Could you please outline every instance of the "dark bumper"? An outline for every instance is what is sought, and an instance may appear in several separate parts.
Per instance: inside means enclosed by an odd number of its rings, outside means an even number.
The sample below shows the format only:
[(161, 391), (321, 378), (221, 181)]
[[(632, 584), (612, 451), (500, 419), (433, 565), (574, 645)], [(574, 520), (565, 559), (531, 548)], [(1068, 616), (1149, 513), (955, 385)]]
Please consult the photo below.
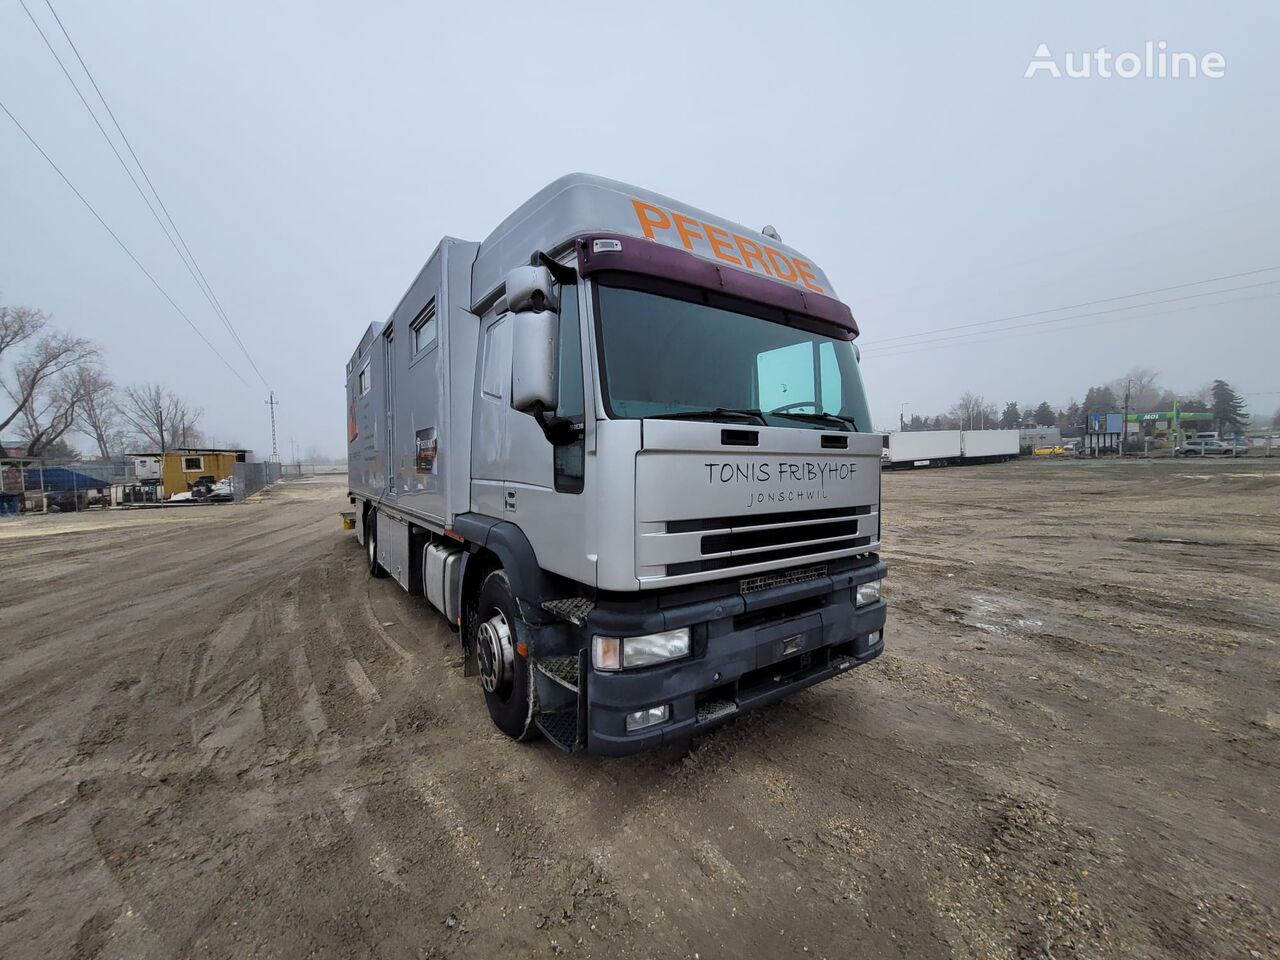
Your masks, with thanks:
[[(617, 756), (635, 753), (704, 732), (750, 710), (847, 671), (878, 656), (882, 652), (886, 607), (884, 600), (856, 609), (853, 588), (834, 590), (821, 598), (821, 605), (794, 616), (787, 613), (787, 605), (779, 606), (777, 618), (770, 618), (766, 609), (752, 618), (728, 617), (706, 623), (695, 636), (693, 657), (666, 665), (617, 674), (587, 670), (587, 749), (592, 753)], [(661, 725), (628, 733), (624, 724), (627, 713), (669, 703), (671, 717)], [(878, 563), (855, 576), (854, 585), (884, 576), (884, 564)]]

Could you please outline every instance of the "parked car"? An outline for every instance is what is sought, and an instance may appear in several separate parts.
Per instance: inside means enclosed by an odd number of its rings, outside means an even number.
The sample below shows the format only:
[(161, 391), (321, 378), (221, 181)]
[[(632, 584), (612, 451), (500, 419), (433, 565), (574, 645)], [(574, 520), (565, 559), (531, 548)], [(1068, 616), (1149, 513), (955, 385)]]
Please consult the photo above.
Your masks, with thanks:
[(1049, 445), (1034, 448), (1033, 453), (1034, 456), (1056, 456), (1065, 455), (1068, 451), (1063, 445)]
[(1189, 439), (1174, 449), (1174, 456), (1208, 456), (1212, 455), (1235, 456), (1237, 451), (1234, 445), (1221, 440), (1197, 439)]

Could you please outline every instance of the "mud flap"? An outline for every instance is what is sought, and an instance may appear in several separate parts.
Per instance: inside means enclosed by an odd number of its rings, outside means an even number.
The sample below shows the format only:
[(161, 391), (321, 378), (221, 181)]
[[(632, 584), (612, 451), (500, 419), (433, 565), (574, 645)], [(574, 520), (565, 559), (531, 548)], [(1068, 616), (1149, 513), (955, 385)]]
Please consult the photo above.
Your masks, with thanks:
[(585, 746), (585, 652), (571, 655), (551, 655), (539, 658), (530, 657), (536, 698), (535, 723), (548, 739), (565, 751), (574, 752)]

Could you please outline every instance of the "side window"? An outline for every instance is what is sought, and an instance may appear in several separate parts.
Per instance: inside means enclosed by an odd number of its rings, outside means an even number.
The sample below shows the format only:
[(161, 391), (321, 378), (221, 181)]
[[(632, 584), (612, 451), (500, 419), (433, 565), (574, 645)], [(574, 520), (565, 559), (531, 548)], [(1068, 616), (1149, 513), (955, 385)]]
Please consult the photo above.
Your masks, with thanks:
[(413, 321), (411, 325), (413, 355), (416, 355), (436, 341), (436, 302), (434, 296)]
[(805, 342), (790, 345), (765, 352), (757, 355), (757, 392), (760, 410), (767, 411), (780, 408), (798, 409), (803, 406), (815, 407), (815, 377), (813, 347), (811, 343)]
[(498, 347), (504, 326), (509, 322), (509, 317), (505, 317), (490, 326), (486, 332), (485, 337), (481, 378), (481, 390), (483, 395), (492, 399), (502, 399), (505, 394), (505, 382), (510, 380), (510, 371), (509, 367), (504, 370), (502, 352)]
[(370, 367), (368, 364), (360, 370), (358, 381), (359, 385), (359, 395), (363, 396), (369, 392), (371, 385)]
[(561, 302), (559, 324), (560, 343), (559, 347), (558, 400), (555, 412), (557, 416), (580, 421), (584, 414), (583, 376), (577, 286), (564, 285), (560, 294)]
[(820, 407), (817, 412), (840, 414), (842, 405), (842, 381), (834, 344), (824, 341), (819, 348)]
[[(564, 284), (560, 292), (558, 383), (558, 396), (555, 415), (581, 428), (585, 415), (581, 342), (581, 331), (577, 285)], [(585, 440), (581, 430), (572, 443), (554, 447), (554, 485), (557, 492), (581, 493), (584, 487)]]

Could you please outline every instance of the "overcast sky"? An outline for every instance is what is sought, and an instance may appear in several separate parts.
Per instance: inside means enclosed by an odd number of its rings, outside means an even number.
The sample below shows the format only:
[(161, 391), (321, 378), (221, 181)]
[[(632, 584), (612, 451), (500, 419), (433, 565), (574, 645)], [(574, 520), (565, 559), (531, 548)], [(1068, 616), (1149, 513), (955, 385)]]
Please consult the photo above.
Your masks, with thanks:
[[(340, 455), (344, 449), (343, 366), (368, 322), (386, 317), (442, 234), (480, 241), (514, 207), (556, 176), (580, 169), (644, 186), (756, 228), (768, 223), (824, 268), (862, 325), (863, 367), (877, 425), (945, 409), (966, 389), (996, 402), (1061, 404), (1139, 364), (1159, 370), (1166, 385), (1187, 392), (1223, 376), (1259, 411), (1280, 407), (1280, 270), (1061, 313), (1039, 311), (1280, 265), (1280, 126), (1275, 121), (1280, 8), (1274, 4), (1087, 3), (955, 5), (757, 3), (539, 4), (93, 2), (52, 0), (244, 342), (278, 395), (282, 456), (289, 438)], [(161, 380), (204, 408), (207, 436), (270, 453), (266, 393), (157, 228), (17, 0), (0, 2), (0, 98), (251, 385), (242, 385), (187, 327), (3, 114), (0, 118), (0, 298), (49, 310), (60, 325), (101, 341), (115, 381)], [(1062, 64), (1068, 51), (1141, 51), (1148, 40), (1227, 61), (1223, 79), (1023, 78), (1042, 41)], [(970, 331), (1070, 316), (993, 338), (891, 340), (908, 334), (1034, 312), (1036, 316)], [(44, 0), (25, 0), (59, 50), (71, 57)], [(1213, 291), (1215, 295), (1085, 318), (1081, 314)]]

